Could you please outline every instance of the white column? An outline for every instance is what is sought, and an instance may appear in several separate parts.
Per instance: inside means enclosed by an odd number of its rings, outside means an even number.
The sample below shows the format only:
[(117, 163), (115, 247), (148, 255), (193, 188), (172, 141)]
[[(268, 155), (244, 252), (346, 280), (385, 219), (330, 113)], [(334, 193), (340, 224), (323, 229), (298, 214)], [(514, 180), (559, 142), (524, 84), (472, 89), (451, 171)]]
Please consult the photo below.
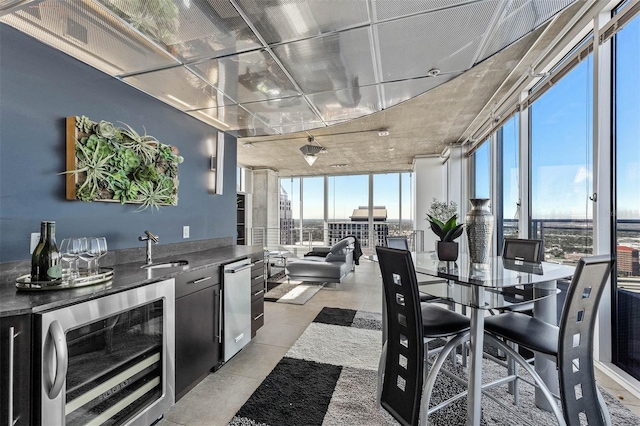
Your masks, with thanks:
[(433, 197), (442, 202), (446, 200), (446, 167), (444, 164), (444, 159), (439, 156), (426, 156), (422, 157), (416, 157), (414, 161), (413, 185), (414, 213), (413, 211), (414, 223), (414, 229), (423, 231), (424, 235), (424, 250), (435, 250), (435, 244), (437, 238), (430, 228), (429, 223), (425, 220), (426, 214), (429, 210)]
[[(531, 203), (531, 196), (530, 191), (531, 185), (530, 178), (531, 174), (530, 169), (530, 156), (529, 119), (529, 108), (521, 108), (519, 115), (519, 197), (520, 202), (519, 211), (519, 220), (518, 225), (520, 238), (530, 238), (529, 232), (530, 228), (531, 213), (530, 209)], [(520, 97), (521, 101), (526, 98), (528, 92), (523, 92)]]
[[(593, 215), (594, 228), (593, 233), (594, 254), (610, 253), (612, 248), (611, 221), (611, 198), (612, 172), (611, 166), (612, 150), (611, 131), (612, 127), (611, 118), (611, 71), (612, 45), (611, 40), (600, 46), (597, 45), (598, 33), (596, 29), (594, 36), (595, 43), (593, 55), (593, 183), (594, 190)], [(598, 313), (598, 321), (595, 331), (595, 359), (604, 362), (612, 362), (612, 331), (611, 313), (612, 309), (611, 286), (611, 280), (603, 292)], [(595, 17), (594, 28), (599, 29), (610, 19), (610, 12), (605, 12)]]
[(276, 171), (271, 170), (257, 170), (253, 172), (252, 187), (251, 206), (252, 226), (255, 228), (265, 228), (267, 246), (271, 247), (279, 245), (279, 197), (280, 193), (278, 176)]
[(324, 207), (323, 230), (323, 244), (326, 246), (330, 245), (329, 242), (328, 221), (329, 215), (329, 179), (327, 175), (324, 175)]
[[(463, 224), (465, 215), (470, 208), (469, 200), (469, 193), (470, 177), (468, 172), (469, 168), (469, 159), (466, 154), (466, 148), (460, 145), (450, 146), (450, 153), (448, 161), (446, 185), (448, 201), (454, 201), (458, 206), (458, 222)], [(468, 253), (466, 237), (464, 235), (458, 239), (460, 249), (459, 253)]]

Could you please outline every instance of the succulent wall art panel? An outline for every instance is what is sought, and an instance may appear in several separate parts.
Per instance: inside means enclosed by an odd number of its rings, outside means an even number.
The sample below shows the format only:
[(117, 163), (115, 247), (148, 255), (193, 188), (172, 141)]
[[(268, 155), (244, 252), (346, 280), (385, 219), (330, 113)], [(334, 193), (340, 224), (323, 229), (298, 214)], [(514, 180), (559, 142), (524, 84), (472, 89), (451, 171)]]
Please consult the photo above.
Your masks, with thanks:
[(176, 147), (160, 142), (154, 137), (146, 134), (146, 130), (141, 134), (123, 122), (123, 127), (116, 127), (112, 123), (104, 121), (95, 122), (84, 116), (73, 116), (66, 119), (67, 148), (66, 163), (66, 198), (70, 200), (119, 202), (140, 204), (139, 210), (169, 205), (178, 205), (178, 166), (183, 160)]

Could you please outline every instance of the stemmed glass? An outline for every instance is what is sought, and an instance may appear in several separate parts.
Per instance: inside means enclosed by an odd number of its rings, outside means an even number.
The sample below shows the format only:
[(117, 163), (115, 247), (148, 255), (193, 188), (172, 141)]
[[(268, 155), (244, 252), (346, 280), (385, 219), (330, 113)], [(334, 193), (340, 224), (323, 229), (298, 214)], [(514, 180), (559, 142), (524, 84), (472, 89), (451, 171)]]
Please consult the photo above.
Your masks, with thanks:
[(77, 263), (80, 252), (80, 248), (79, 239), (75, 238), (66, 238), (68, 239), (63, 239), (60, 245), (60, 251), (62, 260), (69, 263), (68, 275), (69, 281), (73, 280), (79, 276)]
[(106, 256), (108, 250), (107, 246), (106, 237), (99, 237), (95, 238), (97, 246), (98, 246), (98, 256), (95, 260), (96, 273), (100, 273), (99, 261), (102, 257)]
[(87, 262), (87, 275), (93, 275), (92, 262), (98, 255), (99, 251), (97, 243), (92, 243), (92, 238), (82, 237), (84, 238), (79, 238), (80, 250), (79, 258)]

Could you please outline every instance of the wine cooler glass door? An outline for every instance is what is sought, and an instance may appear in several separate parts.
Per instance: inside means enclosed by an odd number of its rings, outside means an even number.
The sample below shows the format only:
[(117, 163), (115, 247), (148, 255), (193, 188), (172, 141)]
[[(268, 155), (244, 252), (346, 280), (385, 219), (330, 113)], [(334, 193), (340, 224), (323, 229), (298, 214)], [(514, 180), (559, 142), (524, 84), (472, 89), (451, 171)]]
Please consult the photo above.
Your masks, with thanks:
[[(174, 304), (173, 284), (169, 285), (171, 295), (150, 291), (158, 285), (152, 285), (109, 296), (42, 315), (43, 344), (42, 375), (42, 425), (53, 419), (60, 418), (60, 424), (71, 425), (99, 424), (104, 425), (134, 424), (139, 417), (141, 424), (150, 424), (144, 414), (166, 398), (170, 399), (167, 409), (173, 402), (173, 373), (167, 375), (167, 365), (173, 366), (172, 353), (167, 350), (168, 344), (173, 345), (173, 308)], [(149, 419), (154, 420), (165, 411), (152, 418), (157, 409), (148, 414)]]

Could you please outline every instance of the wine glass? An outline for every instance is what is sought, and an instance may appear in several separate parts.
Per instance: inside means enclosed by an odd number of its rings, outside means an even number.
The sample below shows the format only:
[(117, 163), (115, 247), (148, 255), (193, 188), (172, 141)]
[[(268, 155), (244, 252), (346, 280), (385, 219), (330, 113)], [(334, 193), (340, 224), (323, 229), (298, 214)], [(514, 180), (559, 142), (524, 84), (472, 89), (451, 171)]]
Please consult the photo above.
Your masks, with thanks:
[(77, 238), (68, 238), (62, 240), (60, 247), (60, 251), (62, 260), (69, 263), (68, 276), (69, 280), (71, 281), (79, 276), (77, 262), (79, 255), (79, 242)]
[(90, 238), (83, 237), (78, 239), (79, 243), (79, 258), (87, 263), (87, 275), (92, 275), (91, 261), (95, 258), (94, 254), (91, 250), (90, 243)]
[[(87, 256), (89, 259), (89, 275), (93, 275), (98, 273), (98, 269), (97, 265), (98, 259), (100, 256), (100, 245), (97, 237), (87, 238)], [(90, 265), (93, 261), (93, 267)]]
[(100, 273), (99, 263), (99, 259), (100, 259), (105, 256), (106, 256), (108, 250), (107, 246), (106, 237), (97, 237), (96, 239), (98, 247), (98, 256), (95, 261), (96, 271), (96, 273)]

